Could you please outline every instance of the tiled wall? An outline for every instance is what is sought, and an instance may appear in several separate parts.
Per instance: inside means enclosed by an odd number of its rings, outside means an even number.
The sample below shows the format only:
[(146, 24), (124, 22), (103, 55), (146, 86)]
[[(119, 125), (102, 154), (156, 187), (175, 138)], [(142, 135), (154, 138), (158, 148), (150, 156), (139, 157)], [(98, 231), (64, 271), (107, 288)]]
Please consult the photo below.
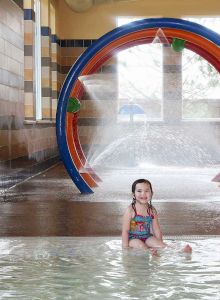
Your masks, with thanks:
[[(35, 166), (40, 162), (49, 161), (58, 155), (55, 130), (55, 123), (39, 124), (33, 122), (28, 124), (24, 122), (28, 120), (34, 121), (35, 107), (34, 78), (34, 69), (33, 56), (34, 52), (33, 48), (34, 42), (33, 34), (34, 30), (34, 18), (33, 7), (23, 8), (22, 1), (1, 0), (0, 19), (0, 179), (0, 192), (2, 187), (12, 185), (14, 180), (17, 181), (22, 172), (22, 178), (31, 174), (33, 170), (30, 166)], [(25, 1), (25, 5), (30, 2)]]
[(23, 126), (24, 114), (24, 105), (23, 101), (24, 93), (24, 52), (23, 29), (23, 11), (13, 2), (6, 0), (1, 0), (0, 19), (0, 161), (9, 159), (13, 156), (15, 144), (18, 144), (18, 152), (20, 151), (22, 142), (13, 140), (12, 131), (18, 129)]
[[(1, 27), (3, 33), (1, 37), (1, 75), (1, 96), (0, 102), (1, 108), (1, 129), (0, 127), (1, 140), (0, 157), (1, 161), (11, 160), (26, 156), (39, 158), (44, 156), (40, 153), (43, 151), (46, 159), (48, 153), (56, 153), (56, 147), (55, 124), (25, 123), (23, 121), (35, 121), (35, 87), (34, 52), (34, 28), (35, 24), (34, 1), (25, 1), (19, 6), (9, 0), (3, 0), (3, 5)], [(55, 121), (57, 102), (61, 86), (71, 66), (85, 49), (92, 44), (93, 40), (60, 40), (50, 26), (50, 22), (41, 25), (41, 49), (42, 57), (41, 61), (42, 91), (42, 121)], [(89, 117), (85, 110), (82, 110), (82, 118), (80, 126), (94, 126), (95, 112)], [(9, 87), (7, 82), (2, 82), (6, 77), (13, 84)], [(48, 4), (48, 16), (49, 14), (49, 2), (44, 1), (44, 10), (45, 8), (45, 3)], [(5, 25), (7, 12), (13, 19), (7, 18)]]

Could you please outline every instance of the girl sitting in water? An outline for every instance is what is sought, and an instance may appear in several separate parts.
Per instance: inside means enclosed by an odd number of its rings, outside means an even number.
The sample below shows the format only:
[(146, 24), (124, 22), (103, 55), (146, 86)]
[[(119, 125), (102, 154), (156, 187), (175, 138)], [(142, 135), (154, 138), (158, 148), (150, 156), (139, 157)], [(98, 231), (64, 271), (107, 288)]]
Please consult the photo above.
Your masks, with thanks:
[[(153, 206), (151, 202), (153, 194), (152, 186), (149, 180), (143, 179), (138, 179), (132, 184), (132, 188), (133, 200), (126, 210), (123, 218), (122, 233), (122, 248), (132, 248), (148, 250), (149, 248), (153, 250), (152, 254), (157, 255), (156, 249), (166, 248), (164, 247), (168, 246), (163, 242), (162, 232), (161, 232), (156, 209)], [(193, 252), (191, 246), (187, 245), (183, 249), (184, 252), (189, 253)]]

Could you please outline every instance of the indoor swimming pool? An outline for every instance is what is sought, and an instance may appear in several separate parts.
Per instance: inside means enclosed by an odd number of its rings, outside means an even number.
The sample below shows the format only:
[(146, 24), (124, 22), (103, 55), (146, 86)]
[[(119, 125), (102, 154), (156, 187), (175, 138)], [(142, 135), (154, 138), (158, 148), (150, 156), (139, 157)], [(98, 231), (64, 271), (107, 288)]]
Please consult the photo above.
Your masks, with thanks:
[[(219, 248), (220, 238), (215, 236), (206, 237), (198, 236), (186, 237), (167, 237), (167, 242), (172, 248), (164, 250), (156, 257), (147, 252), (121, 249), (121, 241), (119, 237), (79, 238), (72, 237), (4, 238), (0, 238), (0, 299), (94, 299), (98, 300), (105, 299), (191, 299), (219, 299), (220, 269), (220, 255)], [(188, 255), (179, 251), (188, 242), (193, 248), (193, 253)]]

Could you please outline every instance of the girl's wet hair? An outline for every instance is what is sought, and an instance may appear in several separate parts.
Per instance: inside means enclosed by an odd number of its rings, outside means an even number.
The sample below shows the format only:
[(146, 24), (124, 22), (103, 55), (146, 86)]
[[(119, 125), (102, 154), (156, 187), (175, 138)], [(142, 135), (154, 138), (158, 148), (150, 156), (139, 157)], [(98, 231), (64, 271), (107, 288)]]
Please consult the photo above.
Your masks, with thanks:
[(152, 193), (153, 193), (152, 185), (150, 181), (146, 179), (139, 179), (135, 181), (134, 181), (132, 185), (132, 192), (134, 195), (135, 191), (136, 185), (140, 183), (145, 183), (149, 185)]
[[(149, 185), (151, 192), (152, 194), (153, 192), (152, 185), (150, 181), (146, 179), (139, 179), (135, 181), (134, 181), (132, 185), (133, 200), (132, 201), (132, 207), (134, 210), (135, 212), (135, 206), (136, 200), (134, 195), (136, 187), (137, 184), (141, 183), (145, 183)], [(153, 215), (157, 213), (155, 208), (153, 206), (151, 202), (151, 199), (148, 204), (148, 208), (147, 211), (149, 215)]]

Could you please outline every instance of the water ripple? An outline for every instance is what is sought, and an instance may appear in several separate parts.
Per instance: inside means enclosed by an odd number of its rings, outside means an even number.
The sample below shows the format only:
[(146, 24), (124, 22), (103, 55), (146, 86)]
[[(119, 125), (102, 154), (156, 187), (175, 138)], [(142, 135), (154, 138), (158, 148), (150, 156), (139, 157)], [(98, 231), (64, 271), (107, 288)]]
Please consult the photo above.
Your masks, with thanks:
[(152, 257), (150, 253), (136, 250), (122, 251), (120, 240), (104, 238), (94, 239), (59, 238), (22, 239), (8, 240), (0, 243), (4, 250), (0, 258), (0, 299), (86, 299), (170, 299), (190, 299), (213, 300), (218, 295), (220, 280), (220, 255), (218, 251), (219, 239), (211, 239), (191, 241), (194, 251), (192, 256), (185, 255), (179, 251), (185, 242), (170, 242), (172, 248), (161, 251), (159, 257)]

